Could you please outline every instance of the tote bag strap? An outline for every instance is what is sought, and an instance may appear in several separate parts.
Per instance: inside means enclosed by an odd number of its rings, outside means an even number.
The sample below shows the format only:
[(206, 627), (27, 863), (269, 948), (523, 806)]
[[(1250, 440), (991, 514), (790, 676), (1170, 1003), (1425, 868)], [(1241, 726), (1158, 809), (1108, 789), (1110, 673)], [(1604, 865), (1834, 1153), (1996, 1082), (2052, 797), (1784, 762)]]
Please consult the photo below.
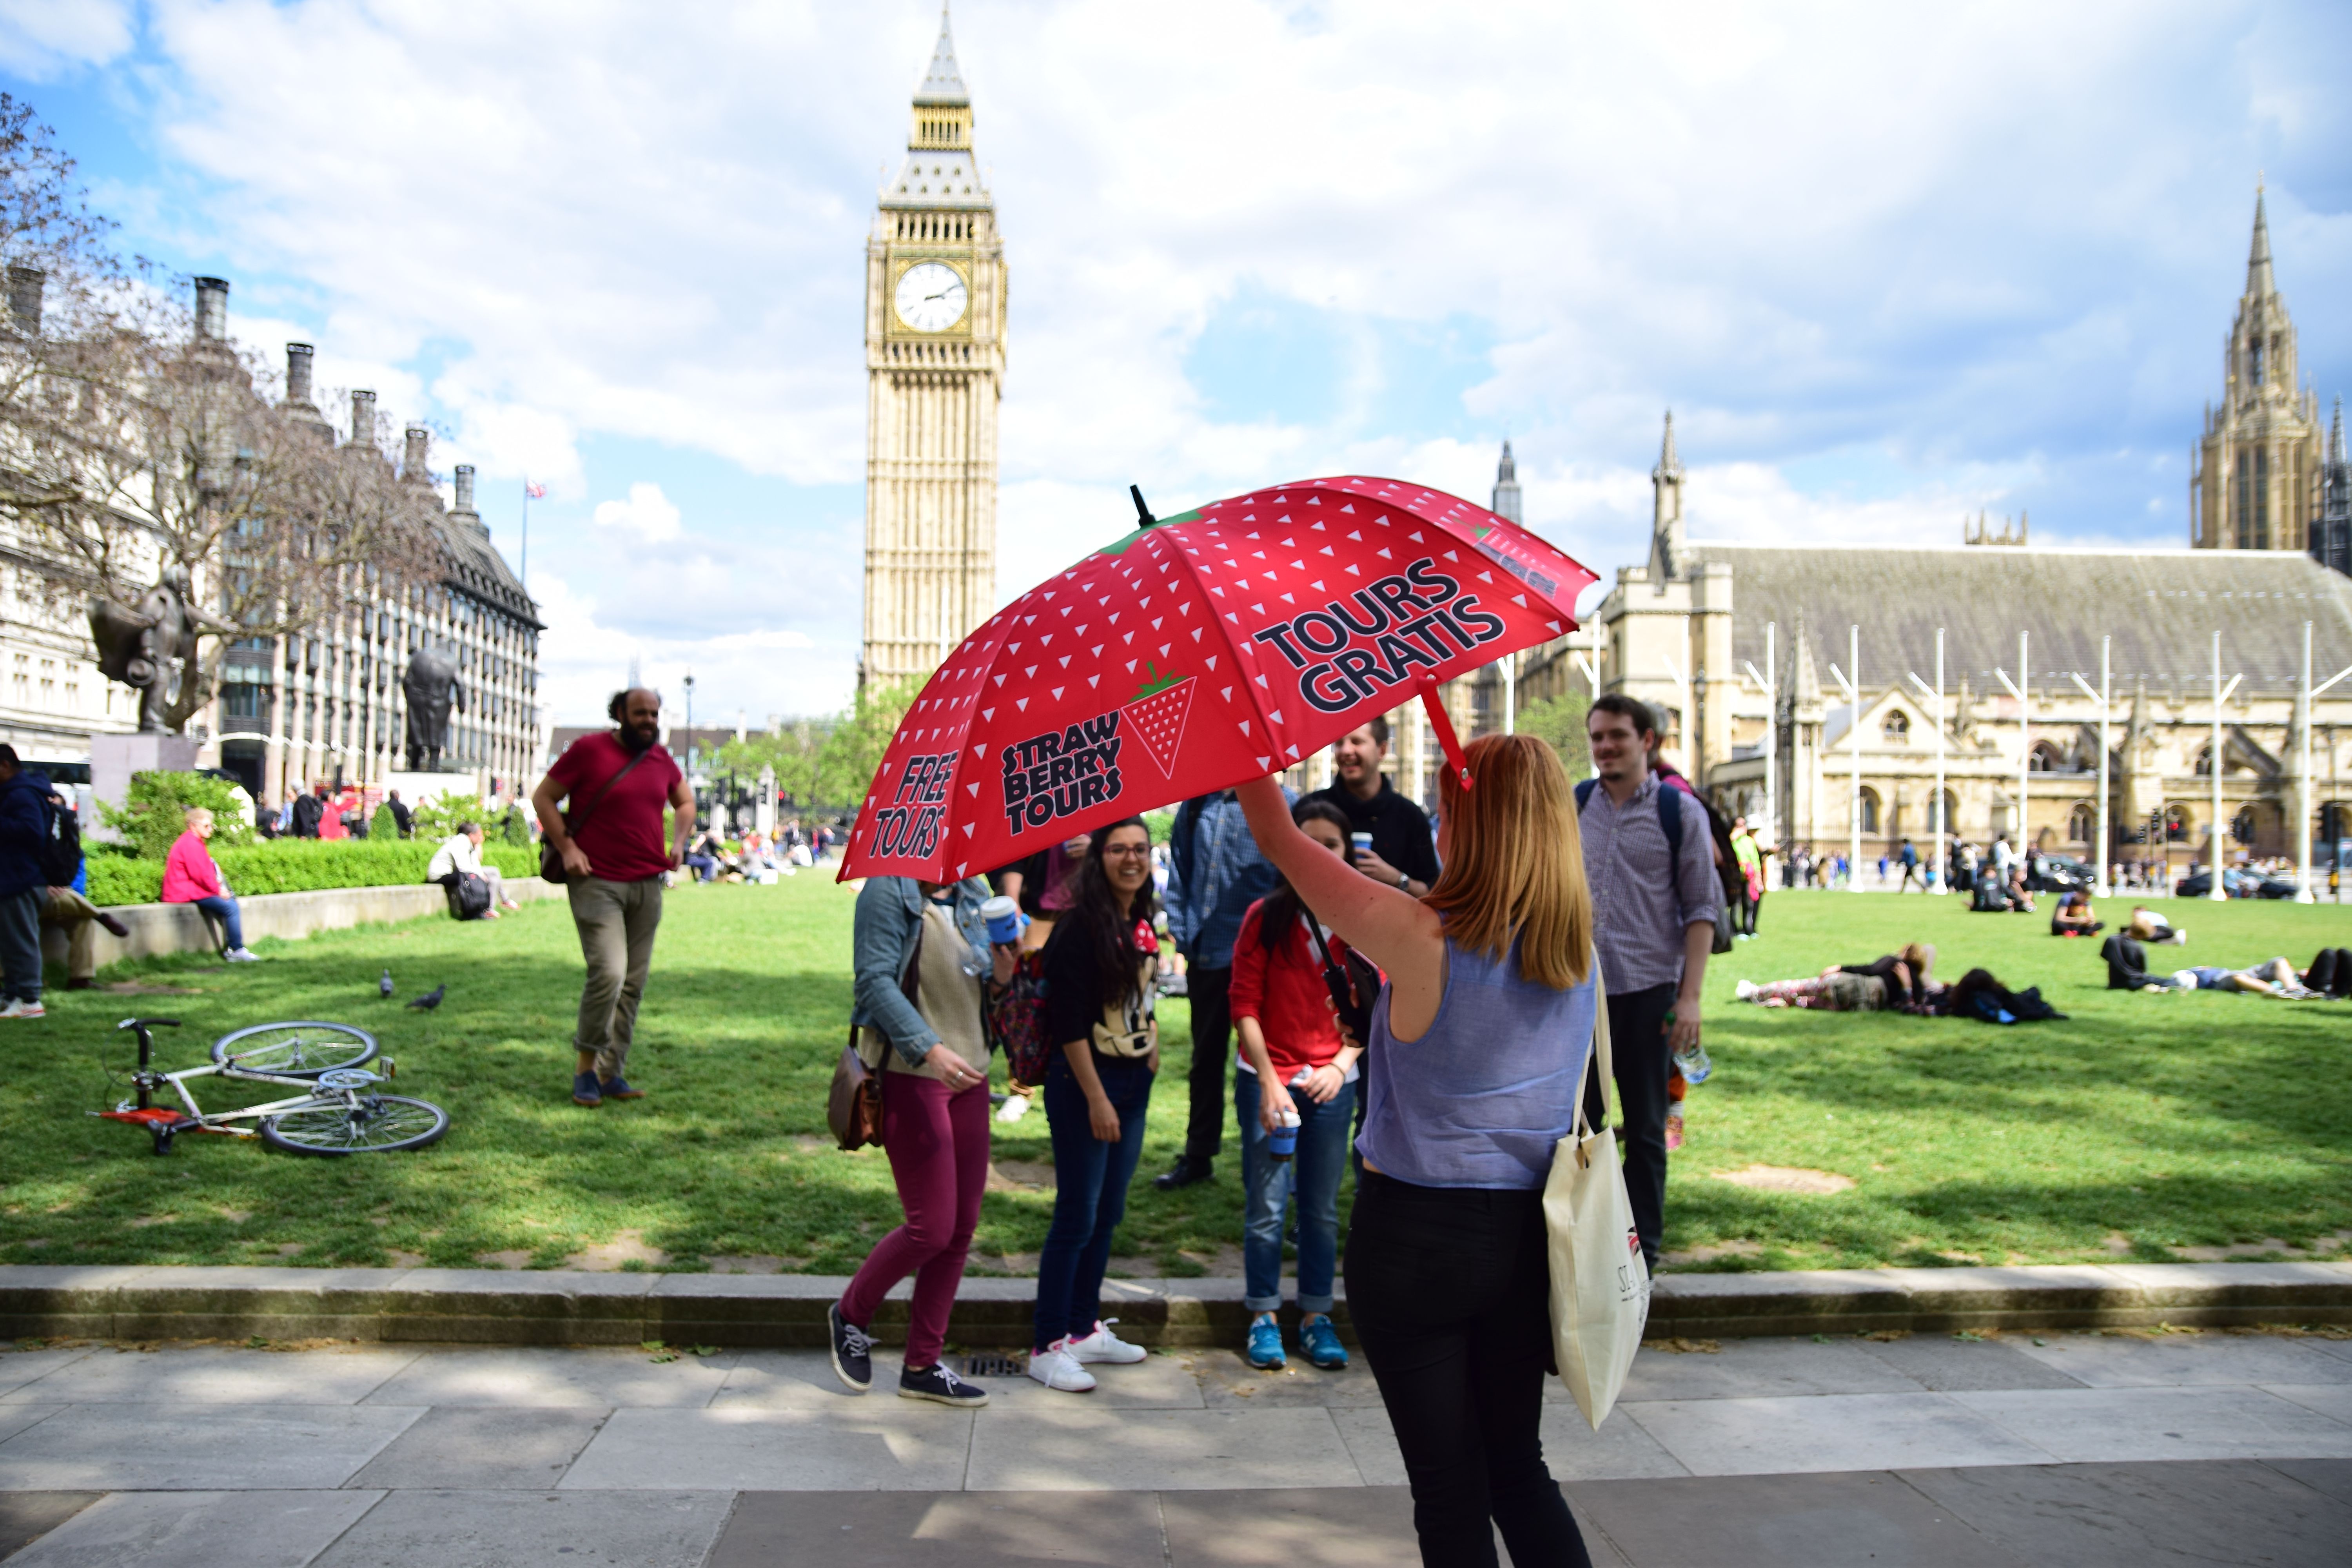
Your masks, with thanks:
[[(1604, 1121), (1609, 1114), (1609, 1101), (1614, 1080), (1605, 985), (1596, 952), (1591, 962), (1595, 1009), (1592, 1048), (1588, 1057), (1587, 1074), (1598, 1071)], [(1580, 1140), (1592, 1133), (1587, 1110), (1588, 1100), (1583, 1089), (1584, 1080), (1580, 1075), (1577, 1097), (1574, 1130)]]

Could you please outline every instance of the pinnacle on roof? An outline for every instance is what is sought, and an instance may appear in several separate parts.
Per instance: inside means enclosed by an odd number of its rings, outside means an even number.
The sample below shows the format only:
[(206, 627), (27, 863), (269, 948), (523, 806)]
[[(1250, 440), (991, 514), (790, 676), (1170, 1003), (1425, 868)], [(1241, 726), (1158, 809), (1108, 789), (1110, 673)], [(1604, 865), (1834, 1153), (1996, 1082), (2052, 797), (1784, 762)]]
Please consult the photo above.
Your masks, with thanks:
[(2345, 463), (2347, 457), (2343, 409), (2343, 400), (2340, 395), (2335, 398), (2334, 412), (2328, 456), (2331, 462)]
[(2275, 292), (2263, 188), (2258, 182), (2257, 198), (2250, 253), (2247, 294), (2254, 298), (2262, 298)]
[(1671, 409), (1665, 415), (1661, 457), (1654, 478), (1679, 477), (1682, 471), (1679, 463), (1675, 438)]
[(1515, 463), (1509, 440), (1506, 438), (1502, 445), (1496, 477), (1498, 484), (1515, 481)]
[(919, 105), (969, 105), (969, 94), (961, 78), (953, 48), (947, 7), (943, 3), (940, 35), (927, 73), (917, 91), (913, 101)]

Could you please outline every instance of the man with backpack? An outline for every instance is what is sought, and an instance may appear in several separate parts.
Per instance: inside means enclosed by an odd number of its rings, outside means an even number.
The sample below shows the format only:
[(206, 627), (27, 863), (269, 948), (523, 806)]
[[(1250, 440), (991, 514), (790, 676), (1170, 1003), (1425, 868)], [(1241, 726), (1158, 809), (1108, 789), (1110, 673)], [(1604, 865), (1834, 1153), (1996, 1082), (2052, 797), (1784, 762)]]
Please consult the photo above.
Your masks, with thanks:
[[(1593, 906), (1595, 942), (1607, 995), (1614, 1070), (1624, 1127), (1626, 1182), (1644, 1259), (1654, 1270), (1661, 1239), (1666, 1163), (1665, 1130), (1672, 1055), (1695, 1051), (1700, 1043), (1700, 994), (1722, 891), (1716, 871), (1710, 815), (1693, 792), (1672, 786), (1649, 766), (1657, 727), (1646, 704), (1612, 692), (1594, 701), (1587, 715), (1588, 734), (1599, 778), (1577, 787), (1580, 841)], [(1588, 1098), (1598, 1107), (1597, 1084)]]
[(128, 926), (88, 900), (79, 818), (72, 804), (37, 771), (24, 775), (47, 790), (40, 870), (47, 885), (42, 889), (41, 927), (64, 930), (68, 938), (67, 990), (89, 989), (94, 985), (97, 964), (93, 926), (100, 927), (120, 939), (130, 936)]
[(52, 787), (45, 775), (24, 769), (13, 746), (0, 743), (0, 994), (5, 994), (0, 1018), (42, 1017), (42, 963), (39, 927), (47, 882), (43, 865), (43, 852), (48, 837)]

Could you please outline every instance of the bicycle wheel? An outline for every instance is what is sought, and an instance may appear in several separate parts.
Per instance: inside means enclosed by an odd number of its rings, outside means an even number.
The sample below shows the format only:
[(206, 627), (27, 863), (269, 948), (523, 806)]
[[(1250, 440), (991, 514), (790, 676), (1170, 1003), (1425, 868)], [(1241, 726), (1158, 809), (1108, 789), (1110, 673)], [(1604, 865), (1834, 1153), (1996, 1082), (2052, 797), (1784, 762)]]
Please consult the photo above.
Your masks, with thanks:
[(331, 1156), (417, 1149), (436, 1142), (447, 1131), (448, 1114), (436, 1105), (406, 1097), (367, 1095), (352, 1103), (323, 1103), (279, 1113), (258, 1122), (261, 1140), (278, 1148), (299, 1154)]
[(380, 1045), (372, 1034), (347, 1025), (311, 1021), (265, 1024), (236, 1031), (214, 1042), (210, 1051), (215, 1064), (236, 1066), (257, 1071), (299, 1078), (315, 1078), (320, 1072), (362, 1065), (376, 1058)]

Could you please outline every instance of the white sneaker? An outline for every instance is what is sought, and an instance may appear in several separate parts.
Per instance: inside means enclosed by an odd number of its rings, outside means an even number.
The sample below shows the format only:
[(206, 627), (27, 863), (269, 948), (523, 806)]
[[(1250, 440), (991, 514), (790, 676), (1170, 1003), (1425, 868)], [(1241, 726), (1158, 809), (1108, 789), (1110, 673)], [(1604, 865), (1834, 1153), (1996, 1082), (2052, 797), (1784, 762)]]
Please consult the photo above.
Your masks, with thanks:
[(1109, 1327), (1118, 1319), (1097, 1321), (1093, 1332), (1082, 1339), (1073, 1338), (1066, 1342), (1067, 1353), (1082, 1363), (1097, 1363), (1131, 1364), (1147, 1359), (1148, 1350), (1120, 1340)]
[(1027, 1375), (1050, 1389), (1080, 1393), (1092, 1391), (1097, 1385), (1096, 1380), (1071, 1352), (1071, 1340), (1066, 1337), (1030, 1357)]
[(2188, 934), (2185, 928), (2176, 928), (2169, 940), (2172, 945), (2180, 946), (2185, 946)]
[(258, 955), (253, 953), (247, 949), (240, 947), (226, 951), (224, 955), (226, 961), (231, 963), (252, 963), (260, 962)]
[(37, 1018), (45, 1016), (45, 1009), (39, 1001), (11, 998), (4, 1007), (0, 1007), (0, 1019), (19, 1018)]
[(1743, 979), (1738, 982), (1735, 992), (1737, 999), (1744, 1001), (1752, 999), (1760, 988), (1758, 984), (1750, 980)]

